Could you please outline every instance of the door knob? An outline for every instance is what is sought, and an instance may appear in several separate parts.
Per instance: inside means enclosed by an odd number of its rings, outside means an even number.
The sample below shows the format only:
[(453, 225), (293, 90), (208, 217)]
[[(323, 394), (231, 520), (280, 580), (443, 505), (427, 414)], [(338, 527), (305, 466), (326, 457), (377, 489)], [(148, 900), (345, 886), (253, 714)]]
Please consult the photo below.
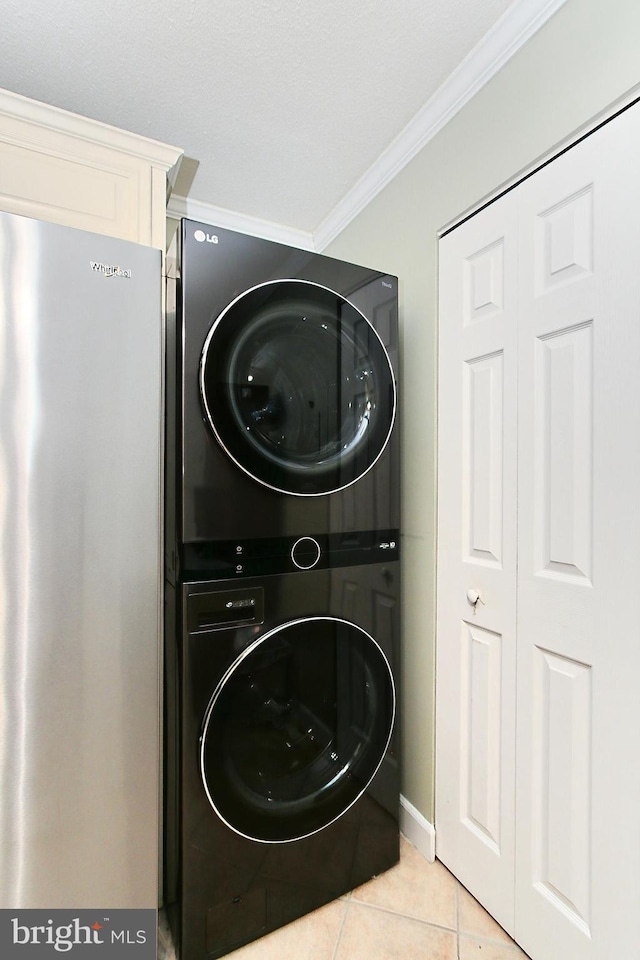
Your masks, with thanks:
[(471, 588), (466, 591), (466, 598), (470, 605), (472, 605), (475, 613), (478, 602), (485, 604), (480, 594), (476, 589)]

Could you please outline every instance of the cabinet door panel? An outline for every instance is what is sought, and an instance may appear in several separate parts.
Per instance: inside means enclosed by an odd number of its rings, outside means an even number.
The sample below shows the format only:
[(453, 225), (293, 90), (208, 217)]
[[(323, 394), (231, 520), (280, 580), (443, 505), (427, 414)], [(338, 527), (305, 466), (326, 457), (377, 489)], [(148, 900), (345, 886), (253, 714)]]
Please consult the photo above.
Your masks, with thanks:
[(165, 249), (166, 227), (167, 173), (179, 163), (181, 150), (0, 89), (0, 210)]

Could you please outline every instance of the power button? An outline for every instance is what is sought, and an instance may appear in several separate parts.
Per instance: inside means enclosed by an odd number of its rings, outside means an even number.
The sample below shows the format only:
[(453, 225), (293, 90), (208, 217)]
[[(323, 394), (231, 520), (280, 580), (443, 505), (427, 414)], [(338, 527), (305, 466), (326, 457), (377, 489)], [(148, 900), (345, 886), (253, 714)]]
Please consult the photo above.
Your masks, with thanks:
[(291, 551), (291, 558), (294, 564), (298, 569), (305, 570), (313, 568), (319, 561), (321, 554), (321, 548), (317, 541), (311, 537), (302, 537), (295, 542)]

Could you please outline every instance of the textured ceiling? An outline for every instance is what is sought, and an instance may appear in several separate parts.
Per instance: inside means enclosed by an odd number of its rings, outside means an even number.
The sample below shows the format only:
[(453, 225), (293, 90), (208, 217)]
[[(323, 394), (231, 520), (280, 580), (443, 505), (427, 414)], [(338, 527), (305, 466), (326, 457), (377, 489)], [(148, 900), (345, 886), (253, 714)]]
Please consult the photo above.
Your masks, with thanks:
[(313, 231), (382, 153), (509, 6), (510, 0), (408, 0), (394, 5), (385, 0), (201, 0), (92, 0), (91, 4), (70, 0), (4, 0), (0, 33), (0, 87), (180, 147), (197, 165), (186, 163), (177, 189), (197, 200), (306, 231)]

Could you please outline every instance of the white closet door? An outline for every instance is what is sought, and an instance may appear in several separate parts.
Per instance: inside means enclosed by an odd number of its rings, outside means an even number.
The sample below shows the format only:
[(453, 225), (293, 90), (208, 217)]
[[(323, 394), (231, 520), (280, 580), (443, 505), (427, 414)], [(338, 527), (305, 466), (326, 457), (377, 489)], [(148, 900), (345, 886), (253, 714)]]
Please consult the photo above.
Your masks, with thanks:
[(519, 294), (517, 732), (516, 938), (536, 960), (619, 960), (640, 956), (640, 630), (640, 116), (640, 108), (629, 110), (518, 187), (520, 251)]
[[(440, 332), (438, 602), (437, 719), (437, 788), (436, 803), (437, 855), (471, 891), (482, 891), (482, 901), (504, 926), (513, 930), (516, 649), (515, 645), (516, 587), (517, 238), (514, 206), (507, 197), (442, 240), (440, 252), (441, 319)], [(475, 590), (481, 597), (474, 606), (466, 595)]]
[[(436, 837), (438, 855), (535, 960), (625, 960), (640, 957), (640, 408), (640, 108), (634, 106), (443, 239), (441, 251)], [(466, 590), (477, 589), (482, 598), (474, 613), (465, 600)]]

